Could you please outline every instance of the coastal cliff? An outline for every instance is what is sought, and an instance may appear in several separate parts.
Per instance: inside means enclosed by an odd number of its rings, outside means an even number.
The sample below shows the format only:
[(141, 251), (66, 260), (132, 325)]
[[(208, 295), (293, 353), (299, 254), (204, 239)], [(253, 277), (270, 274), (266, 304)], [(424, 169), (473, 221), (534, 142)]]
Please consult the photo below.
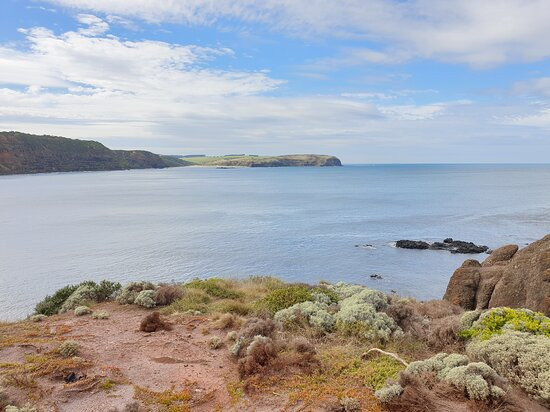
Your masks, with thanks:
[(35, 135), (10, 131), (12, 132), (0, 132), (0, 175), (38, 173), (80, 171), (98, 171), (155, 168), (162, 168), (187, 165), (186, 161), (139, 150), (129, 151), (109, 149), (99, 142), (65, 138), (57, 136)]

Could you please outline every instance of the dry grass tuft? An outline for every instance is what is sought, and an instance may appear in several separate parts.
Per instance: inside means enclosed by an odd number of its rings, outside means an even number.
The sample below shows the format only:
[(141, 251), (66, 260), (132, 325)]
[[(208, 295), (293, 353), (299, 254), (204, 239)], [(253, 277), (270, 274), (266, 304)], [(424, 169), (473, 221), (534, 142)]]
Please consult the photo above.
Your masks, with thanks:
[(170, 305), (171, 304), (184, 296), (184, 291), (182, 286), (177, 284), (160, 284), (156, 291), (156, 296), (155, 300), (157, 305), (162, 306)]
[(155, 311), (145, 317), (142, 321), (140, 325), (140, 330), (144, 332), (154, 332), (158, 330), (162, 330), (171, 331), (173, 326), (169, 322), (162, 320), (158, 311)]

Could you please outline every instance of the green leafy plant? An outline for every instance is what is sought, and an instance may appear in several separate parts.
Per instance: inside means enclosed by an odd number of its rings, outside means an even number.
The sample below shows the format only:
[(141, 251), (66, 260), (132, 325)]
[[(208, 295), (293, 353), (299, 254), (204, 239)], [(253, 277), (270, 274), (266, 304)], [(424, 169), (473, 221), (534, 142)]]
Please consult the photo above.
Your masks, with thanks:
[(290, 307), (296, 304), (308, 301), (312, 301), (313, 297), (308, 286), (304, 285), (299, 285), (297, 284), (274, 290), (258, 301), (257, 304), (258, 309), (267, 311), (273, 314), (279, 311)]
[(462, 330), (459, 334), (465, 338), (478, 338), (484, 340), (490, 339), (493, 336), (510, 330), (526, 332), (535, 335), (543, 335), (550, 338), (550, 319), (543, 314), (526, 309), (513, 309), (506, 307), (501, 307), (488, 310), (480, 315), (478, 320), (474, 321), (470, 328)]
[(68, 285), (58, 290), (52, 295), (47, 296), (40, 302), (35, 306), (35, 314), (40, 314), (44, 315), (49, 316), (57, 314), (66, 300), (72, 293), (78, 289), (79, 285)]

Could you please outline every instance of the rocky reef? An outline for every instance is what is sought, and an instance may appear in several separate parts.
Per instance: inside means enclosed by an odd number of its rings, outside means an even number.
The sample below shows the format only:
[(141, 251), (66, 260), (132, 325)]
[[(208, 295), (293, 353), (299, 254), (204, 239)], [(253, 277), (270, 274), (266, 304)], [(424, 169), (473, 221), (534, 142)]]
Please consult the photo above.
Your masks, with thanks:
[(550, 314), (550, 235), (548, 235), (520, 250), (517, 245), (507, 245), (497, 249), (482, 263), (473, 259), (467, 260), (453, 273), (443, 299), (469, 310), (491, 308), (504, 306), (516, 308), (521, 307)]
[(472, 242), (468, 242), (447, 238), (440, 242), (429, 243), (424, 241), (410, 240), (398, 240), (396, 243), (396, 247), (405, 249), (434, 250), (446, 250), (452, 253), (467, 254), (476, 254), (488, 252), (489, 250), (488, 246), (481, 245), (477, 245)]

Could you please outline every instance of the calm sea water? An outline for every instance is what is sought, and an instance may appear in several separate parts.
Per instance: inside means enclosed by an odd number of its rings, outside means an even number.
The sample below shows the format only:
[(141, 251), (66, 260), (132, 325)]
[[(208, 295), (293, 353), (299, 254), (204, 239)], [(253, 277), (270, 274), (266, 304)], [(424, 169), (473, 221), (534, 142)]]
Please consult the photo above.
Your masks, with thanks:
[[(24, 317), (42, 297), (67, 284), (90, 279), (180, 281), (203, 276), (240, 277), (255, 274), (272, 274), (289, 281), (316, 282), (320, 280), (355, 282), (424, 299), (441, 297), (452, 272), (467, 256), (440, 251), (397, 250), (390, 243), (401, 238), (436, 240), (451, 237), (496, 247), (508, 243), (526, 244), (550, 232), (550, 165), (376, 165), (335, 168), (294, 168), (236, 169), (190, 168), (34, 175), (0, 177), (0, 320)], [(372, 273), (382, 274), (383, 280), (370, 279)], [(354, 247), (358, 244), (372, 244), (373, 248)]]

